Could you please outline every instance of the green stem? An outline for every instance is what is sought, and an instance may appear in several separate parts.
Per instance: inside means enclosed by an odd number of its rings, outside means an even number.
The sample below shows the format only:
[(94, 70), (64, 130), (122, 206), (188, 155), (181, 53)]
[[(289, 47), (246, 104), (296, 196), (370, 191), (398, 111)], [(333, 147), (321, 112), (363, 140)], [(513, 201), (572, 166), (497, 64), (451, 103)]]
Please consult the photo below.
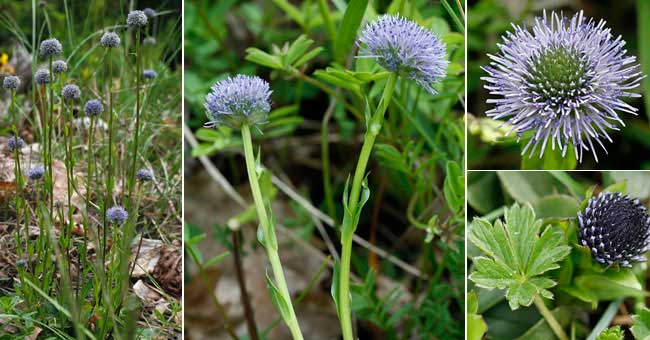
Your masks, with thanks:
[(140, 48), (140, 28), (138, 28), (136, 32), (136, 104), (134, 137), (132, 147), (131, 162), (131, 166), (129, 170), (128, 187), (128, 194), (129, 209), (132, 209), (131, 205), (133, 190), (134, 189), (138, 150), (140, 127), (140, 109), (141, 101), (140, 103), (141, 69), (141, 64), (142, 58)]
[[(369, 122), (366, 122), (368, 129), (364, 136), (364, 141), (353, 179), (350, 197), (349, 196), (348, 207), (353, 216), (356, 214), (359, 203), (362, 185), (370, 155), (372, 151), (376, 137), (381, 129), (385, 113), (391, 100), (395, 88), (397, 77), (396, 73), (391, 73), (385, 86), (381, 99), (377, 108)], [(353, 340), (353, 335), (350, 304), (349, 279), (350, 273), (350, 266), (352, 251), (352, 235), (357, 226), (353, 220), (350, 225), (342, 226), (341, 244), (342, 242), (341, 264), (339, 274), (339, 314), (344, 340)]]
[(561, 340), (569, 340), (568, 336), (564, 331), (559, 323), (555, 318), (550, 310), (546, 306), (542, 298), (537, 294), (536, 294), (534, 298), (534, 303), (556, 336)]
[(50, 74), (49, 95), (50, 103), (49, 116), (45, 119), (50, 121), (45, 125), (48, 125), (47, 130), (46, 147), (47, 151), (46, 162), (47, 174), (46, 181), (46, 185), (49, 197), (49, 208), (53, 213), (53, 187), (52, 154), (52, 144), (51, 140), (52, 138), (54, 107), (54, 93), (53, 89), (54, 83), (53, 62), (53, 58), (51, 55), (49, 58), (49, 70)]
[(106, 190), (104, 202), (102, 209), (103, 218), (102, 251), (102, 263), (104, 263), (106, 256), (106, 247), (108, 224), (106, 213), (111, 201), (114, 186), (113, 169), (114, 171), (113, 160), (113, 117), (114, 117), (112, 108), (113, 104), (112, 84), (113, 80), (112, 59), (112, 48), (109, 48), (108, 53), (108, 129), (109, 133), (108, 142), (108, 162), (107, 169)]
[[(268, 236), (274, 232), (273, 228), (267, 214), (261, 190), (259, 184), (259, 179), (255, 167), (255, 159), (252, 144), (250, 129), (248, 125), (243, 125), (241, 130), (244, 147), (244, 151), (246, 162), (247, 172), (251, 189), (259, 219), (260, 225), (267, 239), (271, 238), (275, 239), (275, 235)], [(298, 340), (302, 340), (303, 338), (291, 300), (290, 294), (287, 286), (277, 248), (269, 244), (264, 244), (267, 252), (277, 286), (287, 304), (289, 311), (289, 315), (284, 316), (285, 322), (289, 328), (294, 339)]]

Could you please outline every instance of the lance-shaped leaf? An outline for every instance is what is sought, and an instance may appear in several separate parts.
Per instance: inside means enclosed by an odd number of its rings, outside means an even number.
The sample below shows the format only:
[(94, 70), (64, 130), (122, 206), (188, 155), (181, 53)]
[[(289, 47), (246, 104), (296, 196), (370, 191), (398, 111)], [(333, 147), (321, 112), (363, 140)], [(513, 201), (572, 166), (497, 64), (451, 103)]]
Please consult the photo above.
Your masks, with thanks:
[(542, 230), (542, 221), (536, 219), (533, 209), (529, 204), (522, 206), (516, 204), (505, 211), (505, 222), (498, 220), (493, 224), (484, 219), (478, 218), (472, 222), (469, 237), (470, 241), (480, 249), (486, 255), (474, 258), (474, 271), (469, 278), (478, 286), (489, 289), (506, 289), (506, 297), (512, 310), (517, 309), (520, 305), (527, 306), (531, 305), (536, 294), (550, 299), (554, 296), (548, 289), (555, 286), (556, 282), (542, 275), (546, 272), (558, 268), (558, 262), (568, 255), (571, 248), (567, 246), (564, 237), (563, 231), (557, 228), (549, 227)]

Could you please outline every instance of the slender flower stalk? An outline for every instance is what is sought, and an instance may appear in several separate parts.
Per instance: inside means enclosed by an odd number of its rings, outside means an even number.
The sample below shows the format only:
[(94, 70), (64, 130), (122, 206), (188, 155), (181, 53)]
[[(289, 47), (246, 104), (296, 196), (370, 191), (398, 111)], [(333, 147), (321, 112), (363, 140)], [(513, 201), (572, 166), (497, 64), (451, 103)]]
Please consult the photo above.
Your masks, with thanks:
[[(66, 238), (71, 237), (73, 222), (73, 210), (72, 200), (73, 190), (76, 181), (73, 174), (74, 162), (71, 131), (73, 124), (73, 112), (72, 104), (80, 98), (81, 93), (78, 86), (70, 84), (63, 87), (61, 92), (62, 100), (62, 108), (63, 114), (65, 117), (63, 127), (64, 137), (65, 156), (67, 184), (67, 217), (68, 221), (66, 231)], [(69, 109), (66, 115), (65, 105), (67, 102), (71, 104)], [(65, 243), (67, 247), (70, 243)]]
[(295, 313), (281, 263), (273, 219), (270, 215), (271, 211), (267, 211), (267, 205), (270, 210), (270, 202), (264, 199), (259, 183), (259, 177), (254, 154), (250, 127), (258, 127), (266, 122), (270, 108), (269, 98), (271, 94), (268, 83), (258, 77), (252, 76), (237, 75), (236, 77), (228, 78), (215, 84), (206, 98), (205, 106), (209, 121), (205, 127), (211, 127), (222, 125), (241, 130), (248, 178), (260, 225), (259, 240), (265, 247), (271, 266), (276, 285), (269, 279), (267, 284), (275, 299), (282, 301), (277, 306), (294, 339), (302, 340), (303, 336)]
[(42, 57), (48, 58), (49, 70), (49, 77), (53, 77), (49, 81), (49, 117), (46, 118), (47, 123), (43, 124), (47, 126), (47, 135), (44, 146), (46, 153), (45, 165), (47, 169), (47, 175), (45, 181), (49, 197), (50, 211), (53, 211), (54, 204), (53, 189), (52, 160), (52, 137), (54, 109), (54, 93), (53, 88), (54, 78), (54, 73), (53, 60), (54, 56), (61, 54), (62, 50), (62, 45), (55, 37), (42, 41), (39, 50)]
[(352, 254), (352, 238), (358, 225), (361, 210), (369, 196), (369, 191), (364, 183), (367, 165), (377, 136), (382, 128), (384, 117), (392, 98), (396, 85), (398, 76), (413, 80), (434, 95), (436, 90), (430, 85), (445, 76), (447, 64), (445, 46), (438, 36), (403, 17), (386, 15), (367, 25), (358, 41), (362, 58), (375, 58), (381, 66), (391, 72), (386, 84), (377, 108), (366, 123), (367, 128), (364, 137), (364, 141), (353, 178), (349, 198), (347, 194), (347, 186), (344, 198), (344, 217), (341, 228), (341, 260), (337, 278), (338, 286), (337, 308), (344, 340), (354, 340), (350, 304), (350, 265)]

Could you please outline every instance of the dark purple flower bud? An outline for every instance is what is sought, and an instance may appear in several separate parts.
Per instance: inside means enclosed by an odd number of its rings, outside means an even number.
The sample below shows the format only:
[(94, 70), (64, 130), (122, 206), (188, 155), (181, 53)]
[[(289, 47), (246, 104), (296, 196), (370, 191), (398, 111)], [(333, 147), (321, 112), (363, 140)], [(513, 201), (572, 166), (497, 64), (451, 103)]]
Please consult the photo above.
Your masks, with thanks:
[(105, 32), (101, 38), (101, 44), (103, 47), (110, 48), (117, 47), (120, 43), (121, 42), (120, 38), (116, 33), (112, 32)]
[(127, 17), (127, 25), (131, 28), (140, 28), (146, 26), (147, 22), (147, 17), (144, 12), (143, 12), (139, 10), (135, 10), (135, 11), (130, 12)]
[(645, 208), (638, 200), (619, 193), (604, 192), (589, 199), (588, 204), (584, 211), (578, 214), (579, 225), (578, 236), (580, 244), (589, 248), (595, 260), (606, 265), (619, 264), (626, 267), (630, 267), (633, 261), (639, 262), (645, 259), (643, 255), (650, 247), (650, 219)]
[(115, 206), (110, 208), (107, 210), (107, 218), (109, 222), (114, 224), (119, 225), (123, 224), (127, 219), (128, 215), (127, 211), (123, 208), (119, 206)]
[(17, 137), (11, 136), (7, 141), (7, 145), (9, 150), (13, 152), (14, 151), (17, 149), (20, 150), (24, 145), (24, 140), (20, 137), (15, 138)]
[(55, 38), (51, 38), (45, 40), (41, 42), (40, 49), (40, 55), (44, 57), (49, 57), (60, 54), (62, 51), (62, 46), (60, 42), (56, 39)]
[(78, 86), (73, 84), (69, 84), (64, 86), (61, 93), (63, 98), (67, 100), (72, 100), (79, 99), (81, 94), (80, 90)]
[(21, 83), (19, 78), (16, 76), (8, 76), (3, 79), (3, 88), (10, 90), (14, 90), (14, 91), (18, 89)]
[(595, 143), (607, 152), (602, 142), (603, 138), (612, 142), (607, 130), (617, 130), (624, 125), (618, 113), (624, 112), (636, 115), (638, 109), (622, 101), (627, 97), (640, 97), (640, 94), (630, 92), (639, 85), (643, 76), (635, 57), (626, 55), (625, 41), (620, 36), (614, 37), (604, 21), (585, 18), (581, 11), (570, 18), (556, 12), (536, 18), (531, 29), (514, 25), (514, 32), (505, 33), (497, 55), (488, 55), (491, 60), (490, 65), (482, 68), (488, 75), (482, 78), (486, 83), (485, 88), (496, 97), (486, 102), (496, 105), (485, 114), (494, 119), (503, 119), (520, 138), (527, 131), (532, 131), (532, 137), (523, 149), (522, 155), (529, 154), (531, 158), (538, 147), (540, 159), (549, 143), (552, 149), (560, 148), (564, 157), (569, 147), (574, 149), (576, 159), (581, 163), (584, 152), (591, 151), (598, 162)]
[(148, 169), (142, 168), (143, 169), (139, 169), (136, 173), (136, 178), (140, 181), (144, 182), (148, 182), (153, 180), (153, 175), (152, 171)]
[(239, 128), (245, 124), (252, 126), (262, 124), (267, 122), (267, 117), (270, 110), (270, 104), (269, 100), (271, 93), (268, 83), (257, 76), (238, 75), (218, 82), (211, 88), (211, 92), (206, 97), (205, 106), (209, 121), (205, 127), (213, 127), (217, 125), (224, 125), (233, 128)]
[(100, 101), (96, 99), (92, 99), (87, 102), (86, 103), (84, 107), (84, 111), (86, 115), (91, 117), (100, 115), (103, 111), (103, 105)]
[(44, 176), (45, 170), (43, 165), (39, 165), (32, 167), (28, 172), (28, 177), (32, 180), (36, 181), (42, 179)]
[(156, 71), (151, 69), (148, 69), (143, 71), (143, 77), (146, 79), (153, 79), (158, 76), (157, 75)]
[(50, 72), (46, 69), (38, 69), (35, 73), (34, 78), (36, 83), (40, 85), (45, 85), (50, 83), (51, 81)]
[(61, 60), (57, 60), (52, 63), (53, 68), (53, 73), (55, 74), (59, 74), (63, 73), (67, 71), (67, 65), (65, 61)]

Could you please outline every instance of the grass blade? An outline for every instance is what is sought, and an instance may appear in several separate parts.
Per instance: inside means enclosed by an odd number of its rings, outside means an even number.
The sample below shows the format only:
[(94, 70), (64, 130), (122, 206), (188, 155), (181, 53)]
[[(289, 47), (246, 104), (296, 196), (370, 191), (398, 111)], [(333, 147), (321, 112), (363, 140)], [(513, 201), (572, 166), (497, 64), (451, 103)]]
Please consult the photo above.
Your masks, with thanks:
[(461, 21), (458, 15), (449, 4), (447, 0), (441, 0), (441, 3), (452, 19), (461, 33), (465, 32), (463, 21)]
[(366, 10), (368, 2), (368, 0), (351, 0), (345, 12), (337, 34), (336, 39), (334, 54), (336, 61), (344, 63), (346, 57), (353, 45), (360, 25)]

